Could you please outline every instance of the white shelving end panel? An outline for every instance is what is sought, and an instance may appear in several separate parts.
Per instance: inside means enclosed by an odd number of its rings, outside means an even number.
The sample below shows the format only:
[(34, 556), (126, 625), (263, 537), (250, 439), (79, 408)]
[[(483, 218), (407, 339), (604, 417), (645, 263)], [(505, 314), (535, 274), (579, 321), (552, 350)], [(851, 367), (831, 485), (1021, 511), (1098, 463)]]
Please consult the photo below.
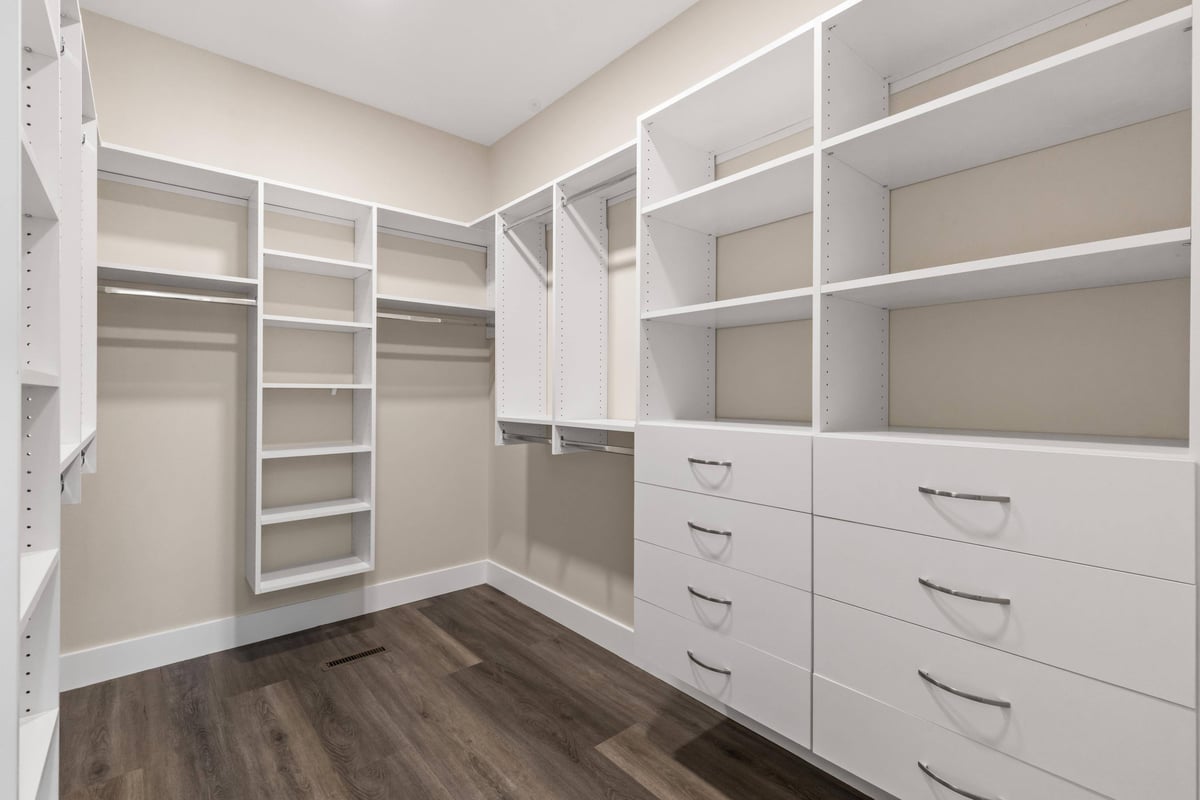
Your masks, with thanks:
[(377, 311), (387, 313), (405, 313), (482, 318), (492, 317), (494, 309), (490, 307), (392, 295), (377, 295)]
[(813, 315), (813, 288), (797, 289), (646, 312), (642, 314), (642, 321), (705, 328), (727, 328), (811, 319)]
[(1136, 283), (1188, 277), (1190, 273), (1190, 228), (1182, 228), (937, 267), (827, 284), (822, 294), (879, 308), (898, 309)]
[(642, 208), (645, 216), (717, 237), (813, 212), (813, 192), (814, 150), (810, 147)]
[(262, 512), (262, 525), (266, 526), (275, 524), (368, 512), (372, 511), (372, 504), (365, 500), (354, 498), (344, 499), (266, 508)]
[(338, 333), (355, 333), (370, 332), (373, 327), (370, 323), (346, 322), (313, 318), (263, 314), (263, 323), (265, 327), (287, 328)]
[(57, 220), (60, 215), (56, 198), (57, 193), (52, 191), (39, 165), (36, 154), (31, 144), (22, 137), (21, 158), (21, 168), (22, 174), (21, 195), (23, 212), (42, 219)]
[(23, 632), (48, 585), (59, 562), (59, 550), (55, 548), (48, 550), (32, 551), (20, 554), (19, 579), (19, 628)]
[(359, 574), (371, 571), (373, 567), (370, 563), (354, 556), (290, 568), (264, 572), (262, 576), (260, 592), (266, 593)]
[(243, 277), (191, 272), (111, 263), (99, 263), (97, 267), (97, 278), (103, 282), (116, 282), (142, 284), (181, 289), (210, 292), (218, 292), (249, 297), (257, 296), (259, 283), (257, 279)]
[(19, 722), (18, 747), (19, 760), (18, 777), (18, 800), (40, 800), (39, 792), (53, 746), (58, 725), (59, 711), (55, 709), (21, 718)]
[(324, 258), (276, 250), (263, 250), (264, 268), (291, 271), (340, 278), (357, 278), (373, 270), (372, 264), (344, 260)]
[(264, 446), (262, 452), (262, 460), (282, 459), (365, 453), (372, 452), (372, 445), (349, 442), (305, 445), (276, 445)]
[(1189, 6), (854, 130), (825, 141), (825, 151), (879, 183), (893, 189), (1170, 114), (1190, 107), (1191, 38), (1187, 33), (1193, 17)]

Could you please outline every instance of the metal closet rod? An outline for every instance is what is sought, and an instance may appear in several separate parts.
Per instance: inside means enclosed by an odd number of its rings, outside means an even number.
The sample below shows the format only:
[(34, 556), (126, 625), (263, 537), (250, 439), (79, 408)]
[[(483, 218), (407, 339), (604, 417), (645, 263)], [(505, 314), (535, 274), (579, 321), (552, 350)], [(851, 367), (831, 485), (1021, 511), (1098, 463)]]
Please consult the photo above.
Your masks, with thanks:
[(564, 437), (560, 437), (561, 446), (577, 449), (621, 455), (633, 456), (635, 452), (633, 448), (611, 445), (572, 441), (568, 440)]
[(440, 317), (389, 313), (387, 312), (377, 312), (376, 316), (380, 318), (412, 322), (457, 325), (473, 327), (491, 327), (488, 323), (454, 319), (447, 319)]
[(622, 183), (630, 178), (635, 177), (637, 173), (636, 168), (615, 177), (601, 182), (578, 192), (568, 197), (563, 197), (562, 204), (564, 207), (571, 203), (592, 195), (603, 190)]
[(159, 291), (100, 285), (97, 289), (103, 293), (108, 294), (167, 299), (245, 306), (255, 306), (258, 301), (245, 298), (172, 292)]
[(544, 437), (504, 432), (503, 439), (507, 441), (513, 441), (529, 443), (550, 445), (552, 442), (550, 437)]

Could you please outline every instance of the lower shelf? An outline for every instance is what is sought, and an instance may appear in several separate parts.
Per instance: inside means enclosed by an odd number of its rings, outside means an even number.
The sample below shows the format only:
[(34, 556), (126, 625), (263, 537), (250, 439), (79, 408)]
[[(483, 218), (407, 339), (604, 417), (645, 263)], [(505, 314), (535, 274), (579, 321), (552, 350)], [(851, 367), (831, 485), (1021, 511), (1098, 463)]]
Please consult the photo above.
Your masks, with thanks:
[(55, 548), (50, 550), (41, 550), (24, 553), (20, 556), (19, 579), (19, 624), (22, 632), (26, 626), (47, 586), (50, 582), (59, 559), (59, 550)]
[(21, 718), (19, 724), (19, 734), (18, 751), (19, 758), (18, 775), (18, 800), (33, 800), (37, 797), (42, 778), (53, 743), (58, 720), (58, 708), (50, 711)]
[(354, 498), (343, 499), (269, 508), (263, 509), (261, 520), (262, 525), (268, 525), (372, 511), (372, 504), (365, 500)]
[(260, 592), (265, 593), (363, 573), (373, 569), (372, 564), (352, 556), (263, 573), (260, 586)]

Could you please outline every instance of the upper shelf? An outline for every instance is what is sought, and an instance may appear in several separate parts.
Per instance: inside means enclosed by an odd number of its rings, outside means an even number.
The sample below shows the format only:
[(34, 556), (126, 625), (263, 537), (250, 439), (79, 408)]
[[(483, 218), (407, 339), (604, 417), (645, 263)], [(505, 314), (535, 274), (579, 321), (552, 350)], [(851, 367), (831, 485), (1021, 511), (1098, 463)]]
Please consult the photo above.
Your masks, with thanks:
[(21, 45), (43, 55), (53, 57), (58, 53), (59, 35), (59, 21), (56, 2), (53, 6), (45, 0), (21, 0), (22, 41)]
[(906, 308), (1161, 280), (1188, 276), (1190, 269), (1190, 228), (1183, 228), (1020, 254), (829, 284), (823, 288), (823, 294), (887, 309)]
[(415, 313), (484, 318), (489, 317), (495, 312), (491, 307), (468, 304), (462, 304), (389, 295), (377, 295), (377, 310), (383, 312)]
[(97, 279), (102, 282), (113, 281), (143, 284), (203, 291), (214, 291), (253, 297), (257, 295), (258, 283), (255, 279), (241, 277), (178, 271), (165, 269), (105, 263), (100, 263), (97, 267)]
[(643, 208), (643, 213), (649, 217), (715, 236), (720, 236), (811, 212), (813, 208), (813, 148), (807, 148)]
[(296, 253), (274, 250), (263, 250), (264, 269), (276, 269), (342, 278), (357, 278), (371, 271), (371, 265), (358, 262), (324, 258)]
[(347, 322), (315, 318), (278, 315), (263, 315), (263, 323), (265, 327), (284, 328), (334, 333), (369, 333), (374, 329), (370, 323)]
[(811, 319), (813, 314), (813, 289), (802, 288), (653, 311), (642, 313), (642, 321), (654, 321), (696, 327), (727, 328)]
[(830, 139), (824, 150), (884, 186), (896, 188), (1159, 117), (1190, 107), (1191, 75), (1191, 7), (1149, 21)]
[(247, 175), (222, 170), (129, 148), (104, 144), (99, 149), (99, 171), (109, 176), (154, 184), (166, 189), (184, 189), (224, 196), (232, 199), (245, 200), (255, 195), (259, 184), (257, 179)]
[(386, 206), (379, 206), (377, 223), (379, 233), (387, 235), (414, 236), (431, 239), (454, 245), (466, 245), (472, 247), (487, 247), (491, 241), (486, 231), (463, 223)]

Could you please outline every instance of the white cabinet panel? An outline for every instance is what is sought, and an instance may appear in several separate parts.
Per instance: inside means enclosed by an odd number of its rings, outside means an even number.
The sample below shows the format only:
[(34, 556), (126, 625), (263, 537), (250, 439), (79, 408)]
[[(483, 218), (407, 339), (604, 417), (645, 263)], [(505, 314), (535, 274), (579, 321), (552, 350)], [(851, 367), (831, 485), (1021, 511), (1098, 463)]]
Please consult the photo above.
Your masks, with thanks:
[[(1195, 706), (1195, 586), (1188, 585), (840, 521), (814, 519), (814, 592), (822, 595), (1189, 706)], [(948, 595), (918, 583), (922, 578), (953, 590), (1011, 600), (1011, 605), (1001, 605)]]

